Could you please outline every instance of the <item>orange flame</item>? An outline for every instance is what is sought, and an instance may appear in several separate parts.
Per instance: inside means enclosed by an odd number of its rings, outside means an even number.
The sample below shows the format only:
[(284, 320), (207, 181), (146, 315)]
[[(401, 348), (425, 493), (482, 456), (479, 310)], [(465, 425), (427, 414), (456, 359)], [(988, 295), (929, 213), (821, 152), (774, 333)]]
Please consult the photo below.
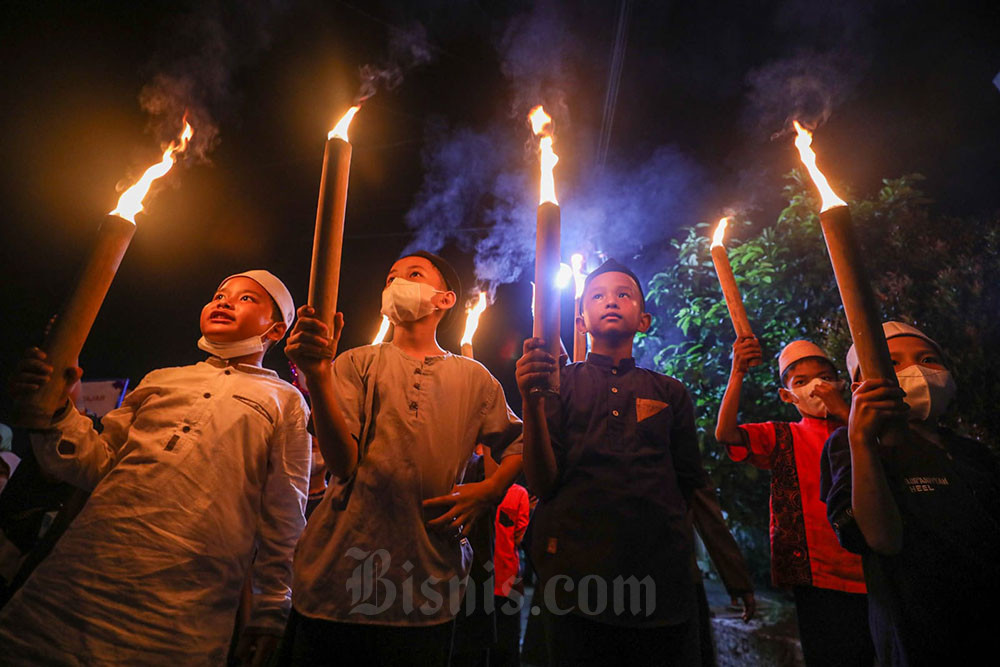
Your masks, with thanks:
[(337, 123), (333, 129), (328, 134), (328, 139), (338, 138), (349, 143), (348, 134), (348, 128), (356, 113), (360, 110), (360, 105), (351, 107)]
[(540, 160), (541, 166), (540, 199), (539, 204), (549, 202), (558, 205), (555, 192), (553, 170), (559, 159), (553, 150), (552, 120), (550, 116), (545, 113), (542, 106), (538, 106), (530, 111), (529, 118), (533, 133), (539, 137)]
[(481, 314), (483, 313), (487, 306), (487, 297), (485, 292), (480, 292), (478, 300), (475, 306), (467, 309), (467, 319), (466, 326), (460, 345), (471, 345), (473, 337), (478, 327)]
[(388, 318), (384, 315), (379, 329), (375, 337), (372, 342), (372, 345), (376, 345), (382, 343), (388, 332), (390, 326), (390, 322)]
[(109, 215), (115, 215), (135, 224), (135, 216), (143, 210), (143, 200), (148, 193), (153, 182), (168, 173), (174, 164), (175, 160), (174, 154), (185, 150), (194, 132), (184, 116), (184, 127), (178, 142), (172, 142), (164, 152), (160, 162), (149, 167), (135, 184), (123, 192), (119, 199), (117, 206)]
[(816, 165), (816, 153), (811, 149), (812, 133), (805, 129), (796, 119), (793, 123), (797, 133), (795, 144), (799, 151), (801, 161), (806, 167), (813, 181), (820, 193), (822, 202), (821, 213), (838, 206), (848, 205), (834, 193), (826, 178)]
[(724, 217), (719, 222), (713, 236), (713, 240), (711, 246), (712, 248), (716, 247), (720, 247), (724, 245), (724, 239), (729, 217)]
[(571, 256), (571, 263), (575, 285), (575, 299), (580, 299), (583, 294), (586, 275), (584, 272), (584, 256), (580, 253), (576, 253)]

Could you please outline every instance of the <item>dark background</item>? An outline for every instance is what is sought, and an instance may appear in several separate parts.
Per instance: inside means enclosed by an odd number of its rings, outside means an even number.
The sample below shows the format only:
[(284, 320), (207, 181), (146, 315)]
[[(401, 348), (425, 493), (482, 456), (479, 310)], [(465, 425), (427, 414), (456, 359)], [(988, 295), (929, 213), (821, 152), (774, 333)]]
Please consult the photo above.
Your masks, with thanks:
[[(132, 183), (179, 127), (179, 118), (150, 119), (138, 97), (160, 72), (195, 72), (217, 57), (213, 84), (193, 97), (218, 130), (217, 145), (179, 165), (155, 190), (80, 360), (89, 378), (130, 377), (135, 382), (153, 368), (197, 361), (198, 313), (221, 277), (246, 268), (268, 268), (284, 279), (299, 302), (305, 297), (324, 134), (357, 94), (359, 66), (384, 61), (395, 30), (424, 26), (432, 59), (407, 71), (401, 84), (368, 100), (352, 127), (353, 158), (340, 296), (347, 323), (342, 350), (370, 341), (379, 323), (379, 296), (386, 269), (415, 235), (403, 219), (427, 191), (424, 165), (437, 148), (432, 139), (466, 128), (492, 138), (481, 159), (506, 172), (534, 176), (524, 119), (535, 92), (556, 110), (562, 201), (593, 195), (592, 186), (649, 159), (657, 147), (667, 146), (685, 156), (670, 169), (687, 171), (682, 204), (635, 232), (644, 238), (631, 255), (644, 277), (670, 259), (665, 243), (678, 227), (716, 218), (729, 206), (766, 224), (782, 207), (782, 175), (798, 163), (788, 135), (772, 140), (795, 110), (812, 117), (822, 164), (844, 191), (872, 192), (883, 178), (918, 171), (928, 177), (924, 187), (942, 211), (956, 216), (989, 215), (1000, 200), (1000, 92), (991, 80), (1000, 73), (1000, 26), (993, 3), (929, 2), (847, 2), (820, 9), (805, 1), (745, 3), (630, 2), (621, 79), (604, 168), (596, 158), (620, 2), (298, 2), (198, 3), (152, 2), (5, 3), (2, 10), (0, 147), (2, 331), (0, 369), (5, 377), (22, 349), (35, 342), (70, 287), (103, 214), (115, 207), (118, 186)], [(524, 280), (497, 290), (498, 303), (484, 314), (476, 354), (499, 375), (507, 377), (530, 325), (530, 287)], [(445, 240), (442, 249), (472, 286), (475, 264), (469, 243), (490, 233), (481, 219), (473, 219)], [(796, 86), (782, 73), (812, 59), (826, 64), (820, 95), (793, 110)], [(641, 215), (656, 182), (622, 194)], [(544, 54), (536, 65), (524, 65), (525, 43)], [(458, 326), (441, 341), (457, 352)], [(268, 358), (286, 376), (280, 351)], [(537, 194), (525, 187), (526, 211)], [(518, 230), (498, 228), (499, 238)]]

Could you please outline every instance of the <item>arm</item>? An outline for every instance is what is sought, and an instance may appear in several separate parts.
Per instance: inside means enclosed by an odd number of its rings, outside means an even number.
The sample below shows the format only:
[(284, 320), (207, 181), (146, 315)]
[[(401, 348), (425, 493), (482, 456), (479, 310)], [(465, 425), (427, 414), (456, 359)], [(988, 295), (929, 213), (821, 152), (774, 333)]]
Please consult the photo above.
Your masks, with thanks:
[(691, 503), (691, 510), (693, 522), (730, 596), (737, 597), (753, 590), (752, 582), (744, 559), (723, 517), (715, 491), (709, 485), (695, 490)]
[(762, 359), (762, 354), (759, 343), (755, 337), (745, 337), (737, 340), (733, 346), (733, 356), (732, 369), (725, 393), (721, 404), (715, 432), (716, 440), (723, 444), (736, 445), (741, 444), (742, 440), (738, 427), (738, 412), (743, 379), (749, 367), (761, 363)]
[(542, 339), (532, 338), (524, 341), (523, 355), (517, 362), (516, 377), (524, 408), (524, 469), (529, 488), (539, 497), (547, 497), (553, 490), (559, 473), (546, 418), (546, 400), (558, 401), (558, 397), (540, 392), (532, 392), (534, 388), (546, 387), (550, 374), (558, 371), (555, 360), (544, 349)]
[(888, 380), (867, 380), (860, 385), (854, 393), (848, 428), (852, 473), (852, 508), (857, 525), (870, 548), (879, 553), (887, 555), (898, 554), (902, 547), (903, 531), (901, 516), (890, 490), (878, 450), (878, 439), (886, 423), (893, 419), (905, 418), (908, 408), (902, 400), (904, 393), (895, 383)]
[(687, 390), (677, 381), (669, 380), (675, 384), (680, 395), (675, 397), (671, 402), (674, 411), (673, 422), (670, 433), (670, 446), (674, 469), (678, 486), (685, 500), (690, 504), (693, 493), (707, 484), (708, 476), (702, 465), (700, 450), (698, 445), (693, 403)]

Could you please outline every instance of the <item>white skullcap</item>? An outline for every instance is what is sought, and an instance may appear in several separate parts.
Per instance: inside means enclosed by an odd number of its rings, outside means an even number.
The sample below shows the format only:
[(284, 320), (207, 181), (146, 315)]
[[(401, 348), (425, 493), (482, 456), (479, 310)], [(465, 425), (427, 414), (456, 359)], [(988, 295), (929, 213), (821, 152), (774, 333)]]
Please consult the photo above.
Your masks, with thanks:
[(230, 280), (237, 277), (246, 277), (258, 283), (274, 300), (282, 314), (283, 319), (287, 329), (291, 329), (295, 314), (295, 308), (292, 296), (283, 282), (267, 270), (250, 270), (240, 273), (231, 275), (220, 282), (219, 288)]
[[(895, 321), (886, 321), (882, 326), (886, 340), (896, 337), (903, 336), (913, 336), (924, 340), (933, 346), (939, 353), (943, 353), (938, 343), (916, 328), (907, 324)], [(846, 358), (846, 364), (852, 381), (858, 381), (859, 362), (855, 346), (852, 344), (847, 353)]]
[(779, 355), (778, 361), (779, 367), (779, 377), (783, 377), (786, 370), (793, 364), (805, 358), (819, 357), (828, 361), (833, 365), (825, 351), (815, 344), (806, 340), (797, 340), (790, 343), (784, 347)]

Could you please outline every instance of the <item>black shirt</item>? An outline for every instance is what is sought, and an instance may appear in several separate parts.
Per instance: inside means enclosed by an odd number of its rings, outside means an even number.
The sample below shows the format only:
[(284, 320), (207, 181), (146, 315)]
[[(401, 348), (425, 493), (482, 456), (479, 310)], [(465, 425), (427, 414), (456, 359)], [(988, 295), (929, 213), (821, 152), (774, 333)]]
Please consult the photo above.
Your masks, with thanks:
[(1000, 627), (1000, 465), (984, 445), (942, 429), (943, 449), (916, 437), (884, 454), (882, 459), (887, 481), (903, 522), (903, 546), (899, 555), (881, 555), (869, 549), (852, 515), (851, 457), (846, 428), (841, 428), (828, 439), (821, 461), (821, 496), (827, 504), (830, 521), (844, 548), (862, 555), (869, 600), (869, 619), (880, 665), (970, 664), (992, 648), (995, 633)]
[[(683, 385), (673, 378), (636, 366), (633, 358), (623, 360), (616, 368), (609, 357), (591, 353), (586, 361), (562, 368), (559, 401), (546, 400), (549, 431), (558, 468), (555, 490), (541, 502), (533, 520), (532, 559), (545, 584), (562, 575), (544, 591), (563, 610), (569, 609), (605, 623), (638, 626), (670, 625), (692, 619), (695, 609), (691, 575), (692, 531), (686, 519), (687, 496), (707, 482), (697, 443), (692, 400)], [(645, 582), (634, 594), (623, 584)]]

